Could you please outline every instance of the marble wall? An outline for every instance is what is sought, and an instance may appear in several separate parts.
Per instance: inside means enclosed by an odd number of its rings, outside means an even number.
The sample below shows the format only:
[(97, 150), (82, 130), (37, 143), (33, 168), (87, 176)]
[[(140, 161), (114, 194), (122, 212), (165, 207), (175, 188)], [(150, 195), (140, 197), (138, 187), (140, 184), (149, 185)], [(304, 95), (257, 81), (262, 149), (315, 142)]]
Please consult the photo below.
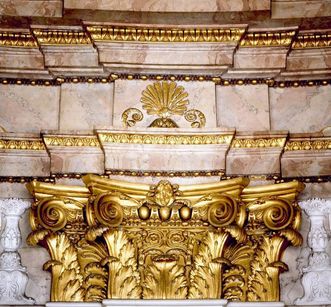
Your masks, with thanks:
[[(153, 81), (116, 80), (115, 83), (106, 84), (72, 83), (65, 83), (60, 86), (4, 85), (0, 85), (0, 126), (8, 132), (38, 132), (46, 130), (92, 132), (95, 128), (124, 127), (121, 117), (124, 111), (129, 108), (138, 108), (145, 114), (143, 120), (136, 123), (136, 127), (147, 127), (156, 117), (147, 115), (143, 109), (140, 101), (143, 91)], [(331, 86), (277, 87), (269, 87), (265, 85), (240, 85), (222, 86), (206, 81), (184, 82), (177, 82), (177, 86), (183, 86), (188, 95), (189, 104), (187, 108), (200, 110), (206, 117), (205, 127), (218, 127), (235, 128), (240, 131), (254, 131), (287, 130), (291, 133), (312, 132), (320, 131), (324, 128), (331, 125)], [(183, 117), (177, 117), (178, 125), (183, 128), (191, 126)]]

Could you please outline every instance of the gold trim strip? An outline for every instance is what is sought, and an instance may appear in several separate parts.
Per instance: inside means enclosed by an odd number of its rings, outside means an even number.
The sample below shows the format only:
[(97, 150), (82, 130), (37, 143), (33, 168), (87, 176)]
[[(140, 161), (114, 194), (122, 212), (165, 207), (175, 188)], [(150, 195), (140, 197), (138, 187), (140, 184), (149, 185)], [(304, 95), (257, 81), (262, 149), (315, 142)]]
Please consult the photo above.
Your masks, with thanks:
[(35, 151), (46, 150), (45, 146), (42, 140), (30, 140), (26, 139), (26, 140), (6, 139), (0, 139), (0, 149), (11, 150), (31, 150)]
[(146, 144), (169, 145), (207, 145), (226, 144), (230, 144), (233, 137), (233, 135), (228, 135), (214, 134), (208, 135), (192, 134), (188, 135), (166, 134), (159, 135), (147, 134), (120, 133), (119, 133), (98, 133), (99, 138), (102, 143), (112, 143), (135, 144)]
[(80, 136), (82, 137), (74, 136), (76, 137), (70, 136), (51, 136), (47, 135), (49, 136), (43, 136), (44, 141), (47, 146), (53, 146), (74, 147), (100, 147), (100, 144), (97, 137), (95, 136)]
[(299, 151), (306, 150), (304, 151), (319, 150), (331, 150), (331, 140), (297, 140), (299, 141), (289, 140), (291, 141), (287, 142), (284, 150), (287, 151)]
[(83, 31), (61, 30), (46, 30), (38, 29), (33, 31), (33, 32), (37, 39), (39, 44), (44, 45), (82, 45), (91, 44), (92, 42), (87, 33)]
[[(55, 183), (57, 179), (63, 178), (74, 179), (79, 179), (86, 175), (86, 173), (57, 173), (52, 175), (49, 177), (41, 177), (9, 176), (0, 176), (0, 183), (6, 182), (11, 183), (22, 183), (22, 184), (33, 181), (47, 182), (51, 183)], [(331, 182), (331, 176), (321, 176), (299, 177), (281, 177), (280, 174), (271, 174), (267, 175), (251, 175), (245, 176), (252, 181), (257, 180), (266, 180), (273, 181), (277, 184), (287, 182), (297, 181), (306, 183), (317, 182), (315, 183), (327, 182)], [(126, 170), (119, 170), (119, 173), (117, 175), (128, 176), (141, 177), (134, 171), (129, 171), (126, 174)], [(242, 175), (234, 175), (228, 176), (222, 175), (224, 176), (216, 175), (220, 176), (220, 180), (226, 180), (234, 178), (242, 177)], [(110, 175), (101, 175), (101, 177), (107, 178), (111, 179), (111, 176), (116, 174), (112, 174)], [(201, 171), (199, 176), (209, 176), (209, 174), (201, 175)], [(156, 175), (156, 177), (164, 177), (160, 176)], [(171, 176), (163, 176), (166, 177), (173, 177)], [(181, 176), (184, 177), (190, 177), (188, 176)], [(151, 174), (149, 176), (155, 176)]]
[(311, 33), (309, 34), (299, 34), (294, 42), (293, 41), (292, 49), (320, 48), (324, 48), (331, 47), (331, 33)]
[(216, 42), (220, 43), (239, 42), (243, 36), (240, 47), (256, 47), (279, 46), (287, 47), (291, 45), (293, 49), (317, 48), (326, 48), (331, 47), (331, 33), (314, 33), (300, 34), (294, 39), (296, 31), (262, 32), (257, 32), (245, 33), (245, 28), (197, 28), (183, 29), (149, 28), (106, 26), (88, 26), (87, 31), (79, 30), (65, 30), (36, 29), (32, 32), (36, 36), (37, 40), (33, 37), (32, 33), (11, 32), (5, 31), (0, 32), (0, 46), (28, 48), (37, 48), (38, 44), (45, 45), (73, 45), (92, 44), (92, 40), (102, 42), (114, 42), (119, 41), (126, 42), (149, 42), (153, 43), (164, 42), (188, 42), (192, 43), (197, 42)]
[(105, 173), (109, 176), (125, 176), (148, 177), (203, 177), (220, 176), (224, 176), (225, 174), (225, 170), (209, 170), (181, 171), (160, 171), (138, 170), (132, 170), (126, 169), (128, 170), (120, 169), (107, 169)]
[(247, 33), (240, 43), (241, 48), (242, 47), (289, 47), (296, 32), (294, 31), (286, 31), (282, 32), (259, 32)]
[(157, 43), (164, 42), (183, 42), (216, 42), (221, 43), (234, 42), (238, 42), (245, 31), (243, 28), (232, 28), (228, 29), (224, 28), (209, 28), (199, 29), (195, 28), (187, 29), (145, 28), (124, 27), (108, 26), (88, 26), (87, 29), (94, 41), (99, 41), (106, 42), (104, 41), (143, 42)]
[(34, 38), (30, 33), (25, 33), (5, 32), (0, 32), (0, 46), (11, 47), (15, 47), (34, 48), (38, 48), (38, 46), (37, 42)]
[(274, 147), (272, 148), (279, 147), (284, 147), (286, 140), (285, 136), (284, 138), (268, 138), (248, 139), (234, 139), (231, 145), (231, 148), (267, 148)]
[(33, 86), (37, 85), (42, 86), (59, 86), (63, 83), (75, 83), (73, 84), (82, 83), (111, 83), (118, 79), (123, 80), (158, 80), (183, 81), (187, 82), (196, 81), (202, 82), (203, 81), (211, 81), (220, 86), (233, 86), (256, 85), (265, 84), (271, 87), (277, 87), (281, 88), (290, 87), (323, 86), (327, 86), (331, 84), (331, 79), (318, 79), (311, 80), (307, 79), (303, 80), (292, 80), (276, 81), (271, 78), (258, 79), (254, 78), (250, 79), (223, 79), (219, 76), (201, 75), (161, 75), (129, 74), (119, 74), (111, 73), (109, 77), (90, 77), (86, 76), (72, 77), (64, 77), (66, 78), (58, 77), (52, 80), (46, 79), (37, 79), (15, 78), (0, 78), (0, 84), (9, 85), (29, 85)]

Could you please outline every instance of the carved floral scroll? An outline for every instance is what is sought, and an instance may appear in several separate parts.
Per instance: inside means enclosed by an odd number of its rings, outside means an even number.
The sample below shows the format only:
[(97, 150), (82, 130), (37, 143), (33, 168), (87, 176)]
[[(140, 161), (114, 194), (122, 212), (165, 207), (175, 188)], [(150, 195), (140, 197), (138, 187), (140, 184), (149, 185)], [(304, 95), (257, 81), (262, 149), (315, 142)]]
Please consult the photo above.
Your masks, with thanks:
[(104, 299), (185, 299), (220, 298), (243, 301), (279, 301), (279, 274), (287, 269), (287, 265), (280, 258), (288, 245), (299, 246), (302, 238), (298, 231), (301, 219), (300, 209), (296, 202), (297, 196), (304, 186), (297, 182), (263, 186), (247, 187), (249, 181), (243, 177), (209, 184), (179, 186), (163, 180), (156, 185), (137, 184), (107, 179), (88, 174), (83, 180), (87, 187), (62, 186), (33, 182), (27, 186), (35, 199), (31, 209), (30, 221), (33, 231), (27, 239), (31, 245), (39, 244), (48, 249), (51, 259), (43, 267), (52, 273), (51, 301), (100, 301)]

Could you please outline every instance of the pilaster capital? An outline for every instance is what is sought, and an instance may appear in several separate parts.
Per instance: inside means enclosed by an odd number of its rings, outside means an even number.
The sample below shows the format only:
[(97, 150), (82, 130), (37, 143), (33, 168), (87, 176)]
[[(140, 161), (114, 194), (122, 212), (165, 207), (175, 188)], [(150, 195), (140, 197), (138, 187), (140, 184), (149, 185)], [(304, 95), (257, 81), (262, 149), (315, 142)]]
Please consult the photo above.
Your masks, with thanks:
[(310, 216), (318, 216), (331, 213), (331, 199), (312, 198), (304, 201), (299, 202), (300, 205), (303, 210)]
[(5, 199), (0, 199), (0, 213), (7, 216), (11, 215), (12, 216), (19, 216), (23, 214), (25, 210), (29, 208), (31, 204), (32, 203), (28, 200), (24, 200), (16, 198), (9, 198)]

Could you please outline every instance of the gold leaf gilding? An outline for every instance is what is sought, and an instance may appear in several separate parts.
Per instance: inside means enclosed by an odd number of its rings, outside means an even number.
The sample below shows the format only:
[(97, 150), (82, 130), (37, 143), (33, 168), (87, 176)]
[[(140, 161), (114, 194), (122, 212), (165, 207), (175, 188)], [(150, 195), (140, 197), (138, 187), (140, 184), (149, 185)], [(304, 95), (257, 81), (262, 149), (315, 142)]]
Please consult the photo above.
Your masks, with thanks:
[(34, 182), (27, 185), (36, 199), (31, 208), (30, 223), (33, 231), (27, 240), (31, 244), (40, 244), (48, 249), (51, 259), (43, 266), (52, 273), (51, 301), (100, 301), (106, 298), (115, 299), (208, 299), (224, 298), (242, 301), (278, 301), (280, 296), (279, 283), (279, 274), (288, 268), (281, 258), (286, 247), (291, 244), (295, 246), (302, 244), (302, 238), (298, 231), (301, 218), (300, 209), (296, 202), (297, 195), (303, 188), (301, 184), (293, 182), (276, 185), (246, 187), (249, 181), (243, 177), (215, 183), (195, 185), (177, 185), (164, 180), (155, 185), (139, 184), (107, 179), (89, 174), (82, 179), (88, 188), (59, 186)]

